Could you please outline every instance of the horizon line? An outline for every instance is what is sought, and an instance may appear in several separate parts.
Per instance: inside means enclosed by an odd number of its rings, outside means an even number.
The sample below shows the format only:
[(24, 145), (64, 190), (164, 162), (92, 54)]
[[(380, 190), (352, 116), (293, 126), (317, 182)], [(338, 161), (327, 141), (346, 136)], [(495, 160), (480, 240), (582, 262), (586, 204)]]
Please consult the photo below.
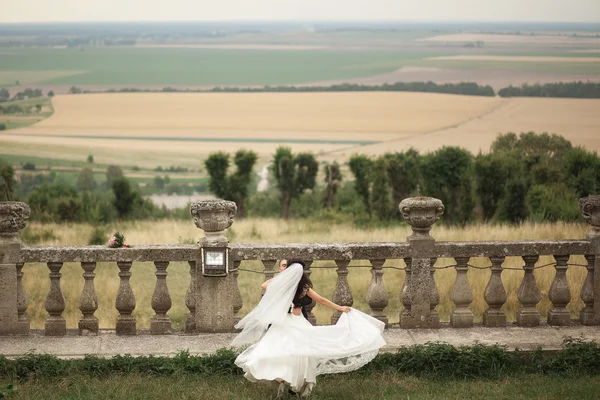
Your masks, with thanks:
[(151, 23), (259, 23), (289, 23), (308, 24), (331, 23), (387, 23), (391, 24), (400, 23), (504, 23), (520, 24), (518, 23), (555, 24), (597, 24), (600, 30), (600, 20), (592, 21), (570, 20), (498, 20), (476, 19), (434, 19), (430, 20), (426, 19), (407, 20), (395, 19), (344, 19), (340, 20), (332, 19), (317, 19), (313, 20), (307, 19), (210, 19), (199, 20), (171, 19), (169, 20), (74, 20), (32, 21), (0, 21), (0, 25), (53, 24), (82, 24), (86, 23), (93, 24), (109, 23), (120, 24)]

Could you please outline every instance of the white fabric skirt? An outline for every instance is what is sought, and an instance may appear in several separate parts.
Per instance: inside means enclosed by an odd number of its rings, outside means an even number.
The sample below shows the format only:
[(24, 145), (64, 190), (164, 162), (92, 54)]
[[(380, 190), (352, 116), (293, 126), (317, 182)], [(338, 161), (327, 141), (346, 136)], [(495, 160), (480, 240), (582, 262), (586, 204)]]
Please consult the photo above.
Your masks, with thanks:
[(245, 377), (251, 381), (273, 381), (286, 382), (295, 392), (308, 395), (316, 383), (316, 376), (323, 374), (348, 372), (359, 368), (372, 360), (386, 343), (382, 336), (385, 324), (379, 320), (352, 308), (349, 313), (342, 313), (336, 325), (322, 326), (313, 326), (301, 315), (288, 314), (282, 324), (272, 325), (258, 342), (248, 348), (237, 357), (235, 362), (245, 373)]

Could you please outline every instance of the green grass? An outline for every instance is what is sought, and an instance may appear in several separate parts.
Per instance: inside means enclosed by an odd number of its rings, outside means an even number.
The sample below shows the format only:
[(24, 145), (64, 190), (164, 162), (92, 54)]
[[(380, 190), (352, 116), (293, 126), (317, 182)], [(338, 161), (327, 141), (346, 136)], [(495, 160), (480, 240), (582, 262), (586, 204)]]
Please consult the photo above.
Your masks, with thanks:
[[(579, 400), (597, 399), (600, 388), (600, 377), (578, 376), (574, 377), (527, 375), (494, 381), (482, 380), (473, 381), (455, 380), (432, 380), (396, 374), (382, 374), (367, 376), (358, 376), (354, 374), (347, 374), (319, 377), (311, 399), (345, 400), (350, 399), (399, 399), (422, 400), (429, 399), (486, 399), (491, 400), (510, 399), (575, 399)], [(87, 376), (72, 376), (56, 381), (37, 380), (14, 384), (12, 392), (7, 398), (12, 400), (25, 399), (36, 400), (117, 399), (139, 400), (161, 399), (271, 399), (275, 397), (276, 389), (268, 385), (250, 382), (240, 377), (234, 378), (202, 378), (194, 376), (172, 377), (151, 377), (134, 374), (107, 378), (91, 378)], [(6, 385), (0, 384), (0, 394)], [(293, 400), (294, 395), (285, 397)], [(9, 390), (3, 390), (8, 394)]]
[[(37, 83), (78, 85), (89, 84), (111, 84), (129, 86), (149, 84), (164, 85), (211, 85), (290, 84), (311, 81), (352, 78), (390, 72), (400, 67), (409, 60), (417, 60), (434, 54), (360, 50), (351, 51), (339, 50), (225, 50), (161, 48), (157, 49), (139, 48), (103, 48), (65, 49), (28, 48), (11, 50), (11, 54), (3, 55), (1, 71), (88, 71), (85, 73), (38, 81)], [(366, 64), (371, 66), (356, 68)]]

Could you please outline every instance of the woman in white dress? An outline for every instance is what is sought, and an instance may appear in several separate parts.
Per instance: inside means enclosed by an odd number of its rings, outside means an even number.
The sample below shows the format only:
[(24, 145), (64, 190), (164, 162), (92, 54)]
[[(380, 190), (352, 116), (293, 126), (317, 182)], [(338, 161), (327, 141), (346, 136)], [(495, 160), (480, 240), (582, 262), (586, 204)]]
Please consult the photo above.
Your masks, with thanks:
[[(265, 293), (258, 305), (237, 324), (236, 328), (243, 329), (233, 341), (232, 346), (251, 345), (237, 357), (235, 362), (245, 373), (245, 377), (251, 381), (280, 382), (280, 392), (288, 387), (293, 391), (304, 396), (309, 395), (316, 383), (316, 376), (322, 374), (348, 372), (359, 368), (372, 360), (386, 343), (382, 336), (384, 323), (355, 309), (338, 305), (322, 297), (316, 293), (304, 272), (301, 264), (290, 261), (290, 265), (267, 285)], [(301, 314), (296, 306), (306, 296), (318, 303), (343, 313), (335, 325), (325, 326), (312, 326)]]

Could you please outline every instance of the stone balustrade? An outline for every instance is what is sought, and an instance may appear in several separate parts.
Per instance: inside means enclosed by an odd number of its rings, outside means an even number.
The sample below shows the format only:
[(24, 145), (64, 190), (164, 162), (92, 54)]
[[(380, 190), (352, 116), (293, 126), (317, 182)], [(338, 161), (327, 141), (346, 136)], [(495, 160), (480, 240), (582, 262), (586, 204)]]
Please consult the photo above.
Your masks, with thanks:
[[(27, 335), (30, 331), (27, 313), (28, 301), (23, 285), (25, 263), (46, 263), (49, 270), (50, 288), (44, 305), (48, 314), (44, 333), (49, 336), (66, 335), (66, 324), (62, 315), (66, 304), (61, 288), (61, 269), (66, 262), (80, 262), (84, 284), (79, 303), (81, 315), (78, 325), (80, 335), (98, 334), (98, 320), (94, 314), (99, 307), (94, 282), (96, 265), (101, 262), (117, 263), (120, 284), (114, 304), (119, 313), (114, 325), (118, 335), (135, 335), (138, 331), (134, 314), (136, 301), (129, 282), (133, 262), (154, 262), (156, 281), (151, 306), (155, 313), (151, 320), (150, 333), (161, 335), (173, 333), (169, 313), (172, 302), (166, 279), (171, 262), (187, 262), (190, 267), (190, 281), (184, 302), (189, 312), (185, 325), (185, 333), (232, 331), (244, 304), (237, 281), (245, 261), (257, 260), (263, 264), (264, 280), (274, 277), (277, 260), (294, 258), (305, 260), (305, 272), (310, 275), (315, 261), (327, 260), (335, 262), (337, 278), (332, 300), (341, 305), (352, 306), (355, 299), (347, 278), (355, 266), (350, 263), (361, 259), (371, 269), (371, 280), (365, 297), (371, 315), (387, 324), (390, 319), (386, 311), (390, 296), (384, 286), (386, 262), (390, 260), (403, 260), (406, 274), (403, 286), (394, 290), (404, 307), (399, 316), (400, 328), (440, 328), (440, 318), (435, 309), (441, 300), (434, 279), (436, 259), (453, 259), (456, 277), (449, 296), (456, 307), (451, 311), (449, 326), (456, 328), (473, 326), (473, 314), (469, 308), (474, 296), (467, 277), (468, 270), (475, 267), (470, 264), (472, 258), (489, 258), (491, 274), (483, 297), (489, 308), (484, 312), (482, 325), (486, 327), (506, 327), (507, 319), (502, 309), (508, 295), (501, 278), (503, 270), (514, 269), (503, 266), (507, 257), (522, 257), (524, 275), (517, 293), (520, 306), (516, 315), (516, 324), (525, 328), (540, 325), (541, 317), (536, 308), (542, 297), (533, 272), (540, 256), (552, 256), (555, 261), (545, 267), (554, 267), (556, 271), (548, 295), (552, 304), (546, 323), (558, 326), (571, 324), (600, 325), (600, 196), (591, 196), (580, 200), (581, 215), (593, 227), (585, 239), (562, 240), (437, 242), (429, 233), (434, 223), (443, 215), (444, 207), (440, 200), (422, 197), (406, 199), (400, 203), (400, 211), (414, 232), (403, 242), (279, 244), (229, 244), (223, 233), (233, 222), (235, 203), (225, 201), (197, 202), (190, 208), (195, 222), (206, 234), (197, 245), (165, 245), (112, 249), (102, 246), (43, 246), (21, 247), (18, 235), (29, 216), (29, 206), (16, 202), (0, 202), (0, 335)], [(587, 274), (579, 295), (583, 303), (578, 320), (573, 320), (566, 307), (572, 299), (566, 275), (570, 257), (575, 255), (585, 257)], [(203, 250), (228, 249), (229, 272), (222, 277), (203, 273)], [(308, 307), (309, 319), (314, 323), (313, 304)], [(340, 316), (336, 311), (329, 322), (335, 323)]]

